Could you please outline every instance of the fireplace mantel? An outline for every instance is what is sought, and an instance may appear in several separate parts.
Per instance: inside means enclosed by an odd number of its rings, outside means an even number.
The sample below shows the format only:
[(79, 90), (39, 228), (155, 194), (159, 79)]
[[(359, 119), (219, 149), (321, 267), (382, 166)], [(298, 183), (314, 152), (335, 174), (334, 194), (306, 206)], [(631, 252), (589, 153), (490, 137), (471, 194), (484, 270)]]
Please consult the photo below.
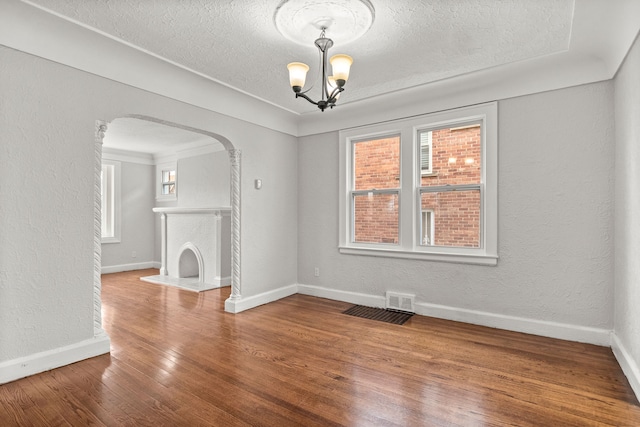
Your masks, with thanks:
[(232, 208), (228, 207), (206, 208), (196, 208), (174, 207), (157, 207), (152, 209), (154, 213), (175, 214), (219, 214), (221, 215), (230, 214)]
[[(160, 214), (161, 240), (161, 261), (160, 276), (153, 276), (142, 279), (155, 283), (168, 284), (194, 290), (199, 291), (230, 285), (231, 263), (231, 207), (201, 208), (169, 207), (157, 207), (152, 209), (156, 213)], [(184, 252), (193, 254), (191, 261), (183, 257)]]

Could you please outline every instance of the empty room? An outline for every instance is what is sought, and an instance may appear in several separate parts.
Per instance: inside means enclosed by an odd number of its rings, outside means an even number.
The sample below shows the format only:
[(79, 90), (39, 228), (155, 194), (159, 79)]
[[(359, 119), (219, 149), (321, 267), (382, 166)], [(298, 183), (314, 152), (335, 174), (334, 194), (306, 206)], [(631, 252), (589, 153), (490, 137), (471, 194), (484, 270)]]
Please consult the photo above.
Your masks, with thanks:
[(640, 228), (640, 118), (640, 2), (633, 0), (272, 0), (266, 1), (0, 0), (0, 426), (100, 425), (327, 426), (529, 426), (640, 426)]

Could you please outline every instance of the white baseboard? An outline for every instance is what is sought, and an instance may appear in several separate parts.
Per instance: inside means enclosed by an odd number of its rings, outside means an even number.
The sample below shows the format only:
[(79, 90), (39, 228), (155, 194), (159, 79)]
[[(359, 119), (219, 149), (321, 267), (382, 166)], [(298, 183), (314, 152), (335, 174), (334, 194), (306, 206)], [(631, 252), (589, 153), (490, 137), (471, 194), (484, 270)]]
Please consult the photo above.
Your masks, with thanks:
[(6, 383), (73, 363), (110, 352), (110, 339), (105, 332), (90, 339), (63, 347), (34, 354), (21, 358), (15, 359), (0, 363), (0, 384)]
[(640, 369), (636, 361), (631, 356), (615, 333), (612, 334), (611, 347), (613, 352), (623, 372), (627, 378), (637, 398), (640, 400)]
[[(415, 303), (416, 314), (507, 330), (566, 340), (581, 342), (604, 346), (610, 346), (610, 330), (586, 327), (497, 314), (439, 305), (422, 303)], [(337, 290), (315, 286), (298, 284), (298, 293), (373, 307), (385, 307), (386, 301), (385, 297)]]
[(233, 299), (230, 298), (225, 301), (225, 311), (232, 313), (239, 313), (246, 310), (281, 299), (291, 295), (296, 294), (298, 290), (298, 286), (294, 284), (276, 289), (271, 291), (245, 298)]
[(386, 303), (386, 298), (383, 296), (377, 296), (353, 292), (344, 291), (309, 285), (298, 284), (298, 293), (313, 296), (351, 303), (364, 306), (384, 308)]
[(606, 329), (595, 328), (512, 316), (439, 305), (423, 303), (416, 303), (416, 314), (495, 328), (554, 338), (603, 346), (609, 346), (611, 331)]
[(153, 268), (160, 268), (162, 264), (154, 261), (145, 262), (128, 264), (109, 266), (102, 266), (101, 270), (101, 274), (107, 274), (128, 271), (139, 270)]
[(229, 275), (228, 277), (216, 278), (214, 280), (214, 284), (218, 285), (215, 287), (221, 287), (230, 286), (231, 284), (231, 278)]

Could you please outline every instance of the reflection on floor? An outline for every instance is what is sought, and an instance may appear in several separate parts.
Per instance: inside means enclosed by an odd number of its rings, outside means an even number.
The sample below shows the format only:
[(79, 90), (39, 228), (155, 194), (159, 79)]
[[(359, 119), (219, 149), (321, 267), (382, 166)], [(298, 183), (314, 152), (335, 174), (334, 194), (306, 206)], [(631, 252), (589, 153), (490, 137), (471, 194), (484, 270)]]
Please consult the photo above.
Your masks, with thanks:
[(205, 283), (199, 281), (199, 277), (178, 278), (169, 276), (159, 275), (141, 277), (141, 280), (152, 283), (157, 284), (173, 286), (197, 292), (213, 289), (220, 286)]

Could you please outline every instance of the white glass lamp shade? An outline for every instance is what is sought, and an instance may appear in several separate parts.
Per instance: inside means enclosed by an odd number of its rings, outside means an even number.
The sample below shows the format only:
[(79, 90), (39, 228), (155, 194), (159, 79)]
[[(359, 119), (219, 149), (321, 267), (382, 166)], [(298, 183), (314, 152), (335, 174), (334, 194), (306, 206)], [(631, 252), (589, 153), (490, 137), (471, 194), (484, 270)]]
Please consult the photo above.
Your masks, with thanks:
[(306, 75), (309, 70), (309, 66), (303, 63), (297, 62), (292, 62), (287, 65), (289, 72), (290, 83), (291, 87), (299, 86), (300, 88), (304, 87), (306, 79)]
[(350, 56), (342, 54), (331, 56), (330, 61), (332, 67), (333, 75), (334, 80), (342, 80), (347, 81), (349, 77), (350, 68), (353, 62), (353, 60)]

